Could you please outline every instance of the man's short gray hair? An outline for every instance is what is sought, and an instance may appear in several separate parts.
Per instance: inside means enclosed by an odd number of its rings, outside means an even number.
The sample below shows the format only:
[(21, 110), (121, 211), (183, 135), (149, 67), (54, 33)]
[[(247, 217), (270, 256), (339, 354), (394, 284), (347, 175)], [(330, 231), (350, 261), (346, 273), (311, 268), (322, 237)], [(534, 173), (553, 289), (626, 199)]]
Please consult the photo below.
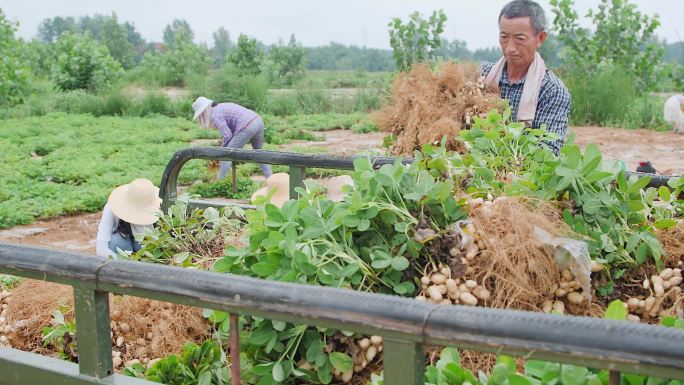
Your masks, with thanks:
[(513, 0), (504, 6), (499, 16), (499, 21), (503, 17), (508, 19), (522, 17), (530, 17), (531, 22), (536, 35), (546, 30), (546, 17), (543, 9), (537, 2), (530, 0)]

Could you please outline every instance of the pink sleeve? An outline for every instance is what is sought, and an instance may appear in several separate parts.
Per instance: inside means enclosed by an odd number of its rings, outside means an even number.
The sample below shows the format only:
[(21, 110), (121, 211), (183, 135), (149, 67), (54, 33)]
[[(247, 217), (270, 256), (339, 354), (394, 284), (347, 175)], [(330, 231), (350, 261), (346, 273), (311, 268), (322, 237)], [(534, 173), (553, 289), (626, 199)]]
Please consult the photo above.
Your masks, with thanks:
[(222, 115), (215, 116), (217, 117), (212, 116), (213, 123), (221, 133), (223, 138), (222, 146), (226, 146), (230, 141), (233, 135), (231, 130), (227, 123), (226, 119)]

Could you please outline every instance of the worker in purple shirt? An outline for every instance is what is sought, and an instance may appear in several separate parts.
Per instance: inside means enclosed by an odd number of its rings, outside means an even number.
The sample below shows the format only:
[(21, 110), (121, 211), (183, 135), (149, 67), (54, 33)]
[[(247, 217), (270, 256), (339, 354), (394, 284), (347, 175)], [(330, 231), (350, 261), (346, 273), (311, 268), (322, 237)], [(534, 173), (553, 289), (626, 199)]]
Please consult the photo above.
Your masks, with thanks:
[[(214, 127), (220, 131), (223, 137), (222, 146), (229, 148), (241, 148), (250, 142), (253, 149), (261, 149), (264, 144), (264, 124), (262, 118), (255, 112), (238, 104), (226, 102), (224, 103), (218, 103), (205, 97), (199, 96), (192, 105), (194, 112), (194, 120), (199, 119), (200, 127), (207, 128)], [(219, 170), (218, 179), (220, 180), (224, 178), (231, 167), (231, 161), (221, 161)], [(272, 176), (272, 171), (269, 165), (265, 164), (259, 164), (266, 178)]]

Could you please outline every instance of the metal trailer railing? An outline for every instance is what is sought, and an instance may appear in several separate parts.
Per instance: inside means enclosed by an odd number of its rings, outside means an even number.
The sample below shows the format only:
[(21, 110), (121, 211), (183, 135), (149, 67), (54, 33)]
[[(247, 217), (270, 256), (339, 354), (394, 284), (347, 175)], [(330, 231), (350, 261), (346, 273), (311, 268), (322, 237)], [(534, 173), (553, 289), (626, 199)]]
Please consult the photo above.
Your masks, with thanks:
[[(306, 154), (287, 152), (256, 150), (232, 149), (220, 147), (193, 147), (177, 151), (172, 157), (165, 168), (160, 186), (160, 197), (163, 198), (162, 208), (165, 212), (177, 197), (177, 182), (180, 171), (187, 162), (193, 159), (216, 160), (228, 160), (233, 161), (232, 175), (234, 188), (236, 181), (236, 164), (246, 162), (288, 166), (290, 178), (290, 198), (296, 197), (295, 188), (303, 185), (303, 181), (306, 177), (307, 168), (318, 168), (344, 170), (353, 170), (353, 161), (356, 157), (343, 157), (326, 154)], [(640, 177), (645, 176), (652, 177), (649, 186), (656, 187), (666, 185), (670, 177), (666, 176), (633, 172), (627, 172), (628, 176), (635, 175)], [(190, 200), (189, 208), (196, 207), (201, 208), (211, 206), (218, 207), (227, 205), (225, 203), (202, 200)], [(378, 168), (385, 164), (393, 164), (398, 158), (388, 157), (368, 157), (373, 165)], [(413, 158), (401, 158), (403, 162), (407, 164), (413, 162)], [(236, 204), (244, 208), (253, 208), (253, 206), (241, 204)]]
[[(684, 380), (684, 331), (622, 322), (576, 317), (562, 317), (526, 312), (457, 306), (442, 307), (409, 299), (347, 290), (263, 281), (251, 278), (135, 262), (88, 258), (78, 255), (0, 243), (0, 272), (72, 285), (74, 290), (80, 360), (78, 365), (9, 348), (0, 348), (0, 384), (40, 383), (99, 384), (144, 384), (150, 382), (113, 374), (109, 320), (109, 293), (132, 295), (187, 305), (383, 336), (386, 342), (383, 356), (386, 385), (423, 384), (424, 349), (427, 344), (456, 346), (462, 348), (570, 363), (611, 370), (611, 382), (619, 381), (619, 371), (648, 374)], [(308, 167), (352, 170), (354, 158), (209, 147), (197, 147), (177, 151), (166, 166), (160, 187), (163, 211), (177, 198), (177, 179), (182, 166), (192, 159), (233, 160), (233, 184), (236, 177), (235, 166), (237, 162), (251, 162), (290, 166), (290, 197), (295, 197), (295, 187), (302, 186)], [(375, 167), (396, 162), (394, 157), (369, 157)], [(190, 207), (224, 206), (226, 203), (191, 200)], [(650, 186), (666, 185), (667, 177), (653, 176)]]
[(383, 362), (385, 383), (389, 385), (424, 384), (425, 345), (441, 345), (580, 365), (611, 370), (613, 379), (619, 379), (618, 371), (655, 375), (663, 378), (684, 379), (684, 330), (620, 321), (464, 306), (440, 306), (407, 298), (342, 289), (261, 280), (242, 276), (131, 261), (113, 260), (0, 243), (0, 272), (73, 286), (79, 356), (78, 364), (7, 348), (0, 348), (0, 384), (144, 384), (149, 382), (112, 373), (109, 298), (110, 293), (135, 296), (246, 315), (376, 335), (384, 336)]

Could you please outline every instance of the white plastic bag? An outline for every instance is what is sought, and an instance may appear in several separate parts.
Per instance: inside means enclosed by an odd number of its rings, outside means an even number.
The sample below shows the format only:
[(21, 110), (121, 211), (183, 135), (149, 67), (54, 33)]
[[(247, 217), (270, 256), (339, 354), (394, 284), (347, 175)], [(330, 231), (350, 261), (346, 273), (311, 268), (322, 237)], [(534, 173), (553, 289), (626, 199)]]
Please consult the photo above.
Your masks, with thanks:
[(590, 284), (591, 264), (587, 243), (573, 239), (568, 238), (556, 237), (542, 229), (535, 226), (534, 231), (538, 241), (550, 247), (554, 250), (554, 259), (561, 269), (567, 269), (571, 271), (580, 285), (584, 294), (591, 300), (591, 288)]

